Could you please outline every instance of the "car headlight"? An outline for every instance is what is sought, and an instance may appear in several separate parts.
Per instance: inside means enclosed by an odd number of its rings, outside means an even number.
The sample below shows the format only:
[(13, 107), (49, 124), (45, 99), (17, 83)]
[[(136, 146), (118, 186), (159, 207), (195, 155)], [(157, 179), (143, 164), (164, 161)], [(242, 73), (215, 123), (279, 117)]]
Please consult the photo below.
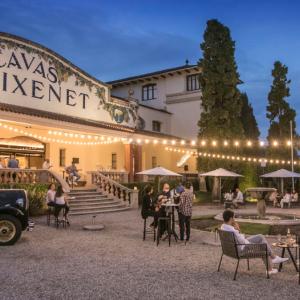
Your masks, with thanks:
[(16, 200), (16, 203), (18, 206), (23, 208), (24, 206), (24, 199), (22, 198), (20, 198)]

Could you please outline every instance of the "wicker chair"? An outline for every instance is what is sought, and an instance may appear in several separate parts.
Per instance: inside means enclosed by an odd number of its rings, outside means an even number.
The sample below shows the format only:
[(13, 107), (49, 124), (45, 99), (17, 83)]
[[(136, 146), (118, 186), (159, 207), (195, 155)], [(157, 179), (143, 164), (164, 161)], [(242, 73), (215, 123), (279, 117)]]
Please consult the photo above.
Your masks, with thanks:
[[(233, 258), (237, 260), (237, 265), (235, 271), (233, 280), (236, 280), (237, 273), (238, 271), (239, 263), (241, 259), (247, 259), (247, 264), (248, 270), (250, 270), (249, 261), (251, 259), (260, 258), (266, 260), (266, 271), (268, 271), (268, 252), (266, 244), (238, 244), (235, 239), (234, 233), (222, 230), (218, 230), (219, 235), (222, 249), (222, 253), (218, 267), (218, 272), (220, 271), (223, 255)], [(243, 251), (238, 248), (242, 246), (244, 246)], [(269, 273), (267, 272), (267, 277), (269, 280)]]

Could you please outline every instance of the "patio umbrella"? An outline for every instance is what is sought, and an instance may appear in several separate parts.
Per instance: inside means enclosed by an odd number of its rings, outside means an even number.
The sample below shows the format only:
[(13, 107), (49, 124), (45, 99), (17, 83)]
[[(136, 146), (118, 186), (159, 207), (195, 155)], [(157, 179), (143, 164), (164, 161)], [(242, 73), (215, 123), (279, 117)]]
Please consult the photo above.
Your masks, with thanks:
[(159, 190), (160, 178), (161, 177), (170, 176), (175, 177), (179, 177), (183, 176), (179, 174), (169, 170), (162, 167), (157, 167), (150, 169), (146, 170), (136, 173), (138, 175), (156, 176), (160, 177), (159, 178), (158, 183), (158, 188)]
[(300, 178), (300, 174), (295, 172), (292, 172), (288, 170), (284, 169), (279, 169), (279, 170), (269, 173), (262, 175), (259, 177), (266, 178), (280, 178), (281, 180), (281, 192), (283, 193), (284, 182), (284, 178)]
[(220, 182), (220, 189), (219, 187), (220, 193), (220, 200), (222, 199), (221, 192), (221, 178), (224, 177), (243, 177), (243, 176), (234, 172), (230, 171), (227, 170), (222, 168), (218, 168), (218, 169), (208, 172), (200, 174), (200, 176), (207, 176), (214, 177), (218, 177)]

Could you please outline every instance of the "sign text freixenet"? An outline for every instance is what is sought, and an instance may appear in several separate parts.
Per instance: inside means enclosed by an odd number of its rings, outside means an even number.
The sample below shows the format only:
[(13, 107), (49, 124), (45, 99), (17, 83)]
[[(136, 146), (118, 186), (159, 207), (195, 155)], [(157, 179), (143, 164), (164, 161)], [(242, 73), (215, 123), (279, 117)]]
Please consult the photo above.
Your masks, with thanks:
[[(62, 88), (58, 81), (58, 77), (56, 69), (52, 66), (45, 63), (35, 55), (28, 54), (24, 51), (11, 51), (8, 56), (0, 53), (0, 68), (1, 74), (0, 81), (1, 79), (0, 88), (2, 92), (31, 97), (35, 99), (53, 102), (60, 102), (72, 107), (79, 106), (83, 109), (86, 108), (89, 95), (83, 92), (79, 92), (69, 88)], [(37, 76), (41, 76), (41, 80), (36, 80)]]

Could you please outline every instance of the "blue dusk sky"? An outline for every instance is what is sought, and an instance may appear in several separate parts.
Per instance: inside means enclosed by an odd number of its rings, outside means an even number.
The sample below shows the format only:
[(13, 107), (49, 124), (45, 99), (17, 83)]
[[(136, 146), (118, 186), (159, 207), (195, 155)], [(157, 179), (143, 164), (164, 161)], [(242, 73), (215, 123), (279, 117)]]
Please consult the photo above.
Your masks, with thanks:
[[(291, 94), (289, 101), (299, 114), (300, 92), (300, 1), (256, 0), (247, 1), (235, 0), (197, 0), (193, 1), (145, 0), (115, 1), (87, 0), (0, 0), (0, 31), (15, 34), (39, 43), (55, 51), (100, 80), (107, 81), (181, 65), (188, 59), (192, 63), (196, 63), (201, 56), (199, 45), (202, 41), (207, 19), (216, 18), (230, 28), (232, 37), (236, 42), (236, 58), (240, 75), (244, 83), (239, 88), (247, 93), (252, 104), (263, 137), (267, 134), (268, 123), (265, 116), (266, 112), (267, 96), (272, 81), (271, 70), (275, 60), (279, 60), (288, 66), (291, 83)], [(298, 125), (300, 120), (298, 115)]]

